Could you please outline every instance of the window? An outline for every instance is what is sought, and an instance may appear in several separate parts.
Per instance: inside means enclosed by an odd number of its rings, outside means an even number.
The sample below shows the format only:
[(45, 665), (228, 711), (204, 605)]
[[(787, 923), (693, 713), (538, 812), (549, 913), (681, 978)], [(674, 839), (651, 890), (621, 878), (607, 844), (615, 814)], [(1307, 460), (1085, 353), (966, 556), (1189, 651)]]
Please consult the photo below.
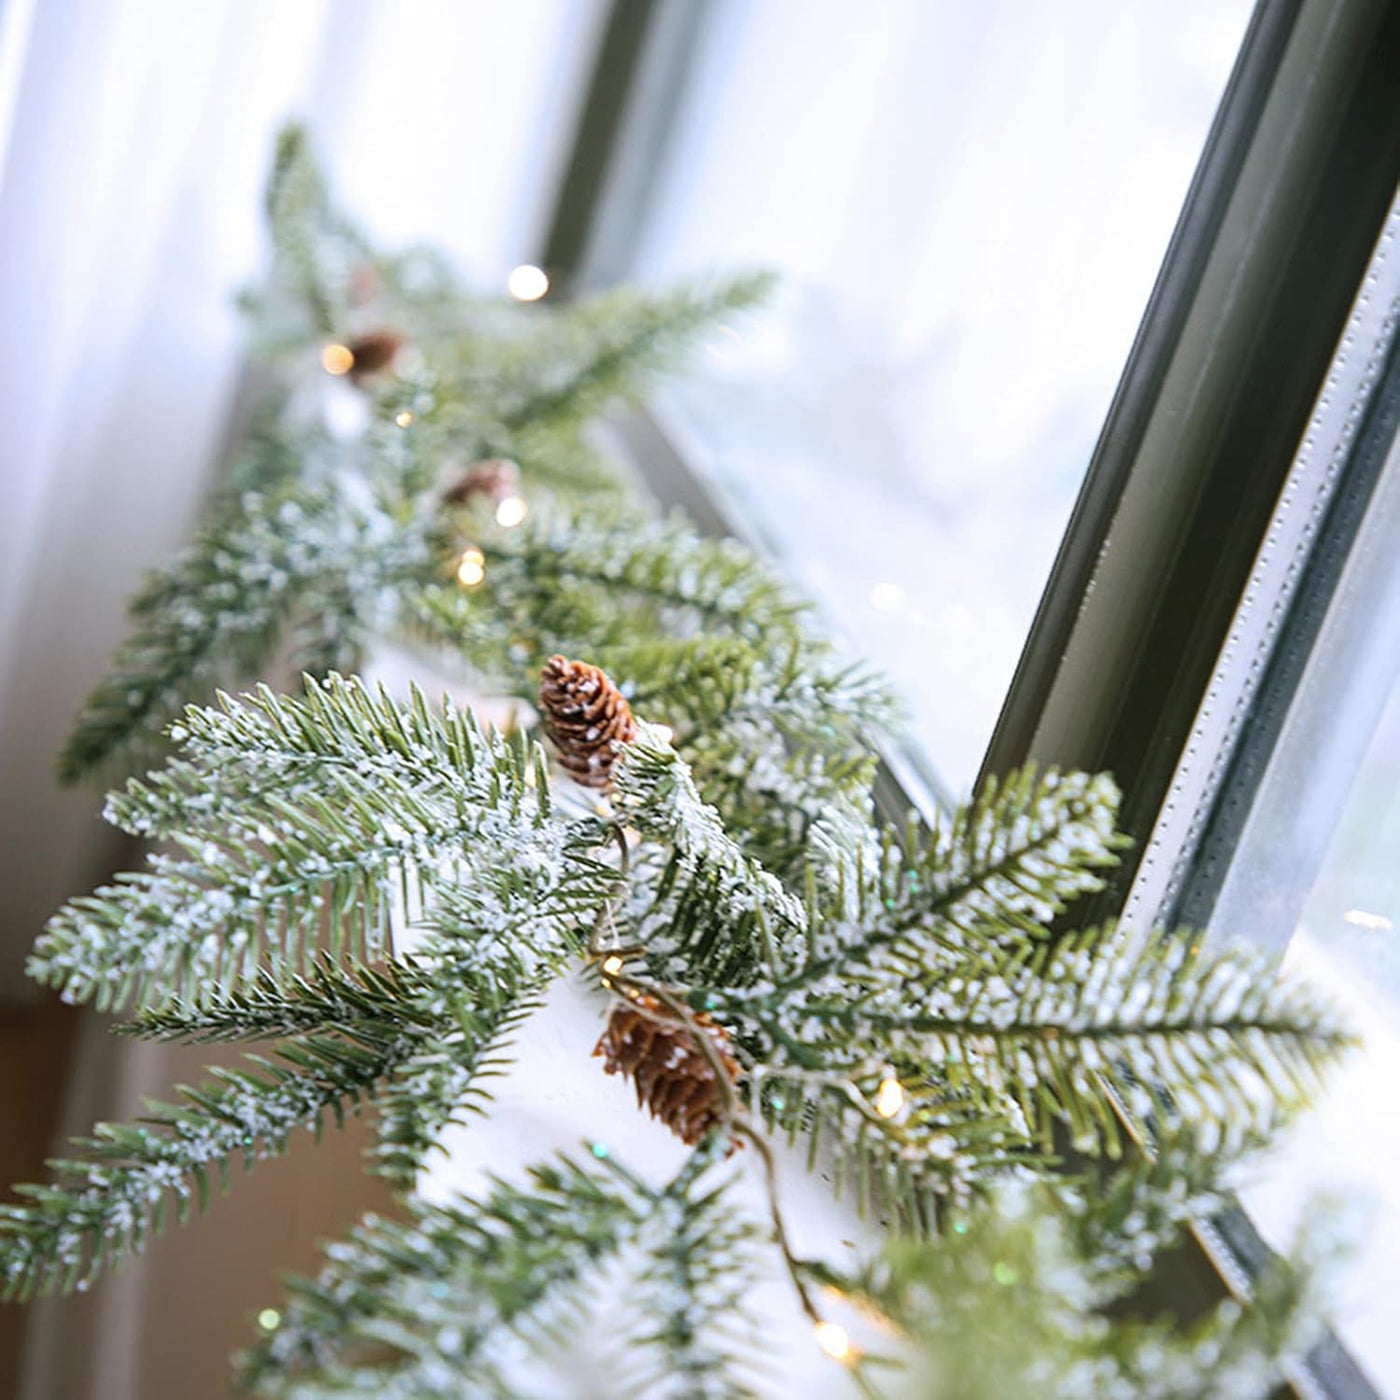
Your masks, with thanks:
[[(1347, 1270), (1336, 1319), (1341, 1334), (1376, 1380), (1393, 1388), (1400, 1379), (1400, 1341), (1394, 1330), (1393, 1300), (1400, 1294), (1400, 1198), (1393, 1169), (1400, 1146), (1400, 910), (1400, 656), (1400, 576), (1392, 544), (1400, 531), (1400, 460), (1394, 459), (1358, 546), (1357, 565), (1293, 709), (1219, 899), (1212, 925), (1222, 932), (1255, 929), (1267, 940), (1293, 928), (1284, 962), (1337, 1001), (1364, 1039), (1363, 1052), (1339, 1071), (1318, 1109), (1291, 1134), (1280, 1162), (1244, 1198), (1269, 1238), (1283, 1239), (1314, 1189), (1336, 1193), (1360, 1205), (1356, 1256)], [(1290, 920), (1293, 901), (1302, 897), (1302, 912)]]
[[(1400, 1382), (1400, 1341), (1394, 1334), (1392, 1301), (1400, 1289), (1400, 1198), (1392, 1171), (1400, 1141), (1400, 947), (1400, 569), (1393, 543), (1400, 534), (1400, 342), (1400, 267), (1396, 267), (1399, 205), (1387, 223), (1283, 499), (1217, 672), (1215, 697), (1196, 725), (1199, 760), (1184, 762), (1175, 788), (1190, 788), (1198, 768), (1229, 749), (1229, 769), (1211, 799), (1199, 842), (1183, 845), (1175, 901), (1189, 922), (1208, 922), (1212, 937), (1249, 940), (1284, 954), (1284, 964), (1336, 1001), (1365, 1044), (1332, 1080), (1319, 1106), (1293, 1129), (1277, 1158), (1243, 1196), (1265, 1235), (1281, 1245), (1316, 1192), (1341, 1196), (1358, 1206), (1356, 1252), (1336, 1301), (1335, 1319), (1343, 1337), (1372, 1376), (1390, 1388)], [(1248, 716), (1230, 746), (1219, 741), (1218, 715), (1231, 709)], [(1257, 694), (1243, 706), (1241, 677), (1261, 675)]]
[[(790, 289), (750, 350), (721, 345), (699, 389), (666, 400), (655, 431), (632, 432), (661, 480), (696, 472), (720, 522), (760, 537), (910, 698), (918, 741), (948, 789), (1031, 759), (1115, 772), (1138, 849), (1090, 915), (1209, 924), (1211, 937), (1243, 936), (1281, 954), (1345, 1002), (1369, 1046), (1243, 1203), (1272, 1236), (1318, 1178), (1370, 1185), (1377, 1211), (1337, 1322), (1369, 1379), (1333, 1338), (1315, 1353), (1301, 1393), (1365, 1396), (1400, 1390), (1400, 1354), (1387, 1330), (1399, 1256), (1394, 1079), (1400, 1050), (1400, 890), (1394, 857), (1400, 771), (1400, 587), (1392, 547), (1400, 522), (1392, 204), (1400, 171), (1400, 111), (1389, 92), (1400, 58), (1400, 6), (1375, 0), (1262, 0), (1250, 15), (1243, 6), (1071, 7), (1047, 19), (1010, 6), (810, 6), (713, 4), (660, 59), (646, 52), (577, 278), (669, 272), (748, 257), (786, 270)], [(1237, 1211), (1217, 1222), (1216, 1241), (1247, 1269), (1252, 1226)]]
[(1247, 0), (1125, 7), (1095, 3), (1044, 9), (1013, 3), (973, 6), (907, 0), (858, 6), (823, 4), (718, 4), (709, 15), (626, 275), (655, 279), (738, 263), (773, 266), (783, 277), (778, 305), (726, 343), (659, 410), (665, 423), (836, 624), (898, 683), (911, 709), (912, 730), (950, 791), (972, 784), (1098, 431), (1248, 18)]

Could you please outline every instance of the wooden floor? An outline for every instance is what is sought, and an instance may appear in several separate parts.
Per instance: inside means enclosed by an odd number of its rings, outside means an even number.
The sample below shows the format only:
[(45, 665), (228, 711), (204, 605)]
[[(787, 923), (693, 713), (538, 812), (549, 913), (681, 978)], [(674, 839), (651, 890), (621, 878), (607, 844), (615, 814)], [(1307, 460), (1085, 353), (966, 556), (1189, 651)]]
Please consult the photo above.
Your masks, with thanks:
[[(27, 1010), (0, 1009), (0, 1200), (14, 1200), (9, 1188), (15, 1183), (43, 1179), (45, 1159), (53, 1153), (80, 1012), (54, 999)], [(17, 1394), (19, 1358), (24, 1322), (23, 1308), (13, 1304), (0, 1304), (0, 1400)]]

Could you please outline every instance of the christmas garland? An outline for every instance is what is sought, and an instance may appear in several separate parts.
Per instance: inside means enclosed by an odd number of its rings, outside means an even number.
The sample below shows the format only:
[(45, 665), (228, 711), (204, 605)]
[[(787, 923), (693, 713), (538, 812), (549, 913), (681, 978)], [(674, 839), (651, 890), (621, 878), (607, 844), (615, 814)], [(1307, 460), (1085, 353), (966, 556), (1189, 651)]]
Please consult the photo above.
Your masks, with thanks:
[[(755, 1394), (754, 1347), (726, 1340), (757, 1258), (773, 1249), (820, 1346), (866, 1392), (1159, 1396), (1263, 1393), (1311, 1333), (1310, 1273), (1281, 1267), (1262, 1281), (1252, 1309), (1226, 1303), (1188, 1331), (1125, 1306), (1156, 1255), (1214, 1199), (1223, 1172), (1304, 1102), (1349, 1038), (1326, 1009), (1246, 952), (1205, 950), (1190, 932), (1064, 931), (1065, 916), (1118, 859), (1112, 780), (1046, 769), (1007, 774), (930, 827), (881, 828), (869, 802), (873, 735), (893, 709), (880, 683), (842, 660), (780, 583), (743, 550), (649, 515), (587, 433), (600, 411), (637, 393), (706, 328), (763, 295), (759, 277), (646, 298), (627, 291), (568, 308), (503, 306), (467, 295), (431, 252), (381, 256), (332, 205), (300, 131), (281, 136), (267, 202), (276, 253), (270, 279), (248, 306), (273, 386), (198, 538), (134, 600), (132, 633), (79, 719), (61, 760), (67, 778), (159, 761), (108, 798), (107, 818), (158, 847), (147, 868), (66, 905), (38, 939), (30, 972), (69, 999), (129, 1013), (128, 1034), (186, 1040), (274, 1040), (275, 1052), (214, 1076), (133, 1126), (103, 1125), (19, 1204), (0, 1207), (0, 1272), (8, 1298), (83, 1286), (244, 1166), (281, 1151), (293, 1133), (373, 1102), (378, 1131), (369, 1166), (402, 1188), (403, 1219), (366, 1219), (289, 1298), (240, 1364), (245, 1384), (268, 1397), (521, 1395), (520, 1343), (557, 1324), (588, 1275), (615, 1258), (634, 1276), (629, 1387), (647, 1397)], [(487, 1106), (489, 1076), (553, 979), (580, 968), (608, 1009), (595, 1053), (693, 1153), (674, 1180), (649, 1184), (600, 1143), (474, 1198), (433, 1205), (415, 1193), (427, 1156), (467, 1108)], [(842, 1195), (881, 1220), (889, 1244), (854, 1269), (799, 1255), (785, 1219), (777, 1141), (801, 1142)], [(539, 713), (503, 735), (450, 701), (395, 697), (348, 675), (374, 637), (393, 636)], [(912, 1371), (891, 1370), (852, 1334), (852, 1304), (875, 1315)], [(299, 694), (244, 688), (289, 654), (307, 674)], [(763, 1180), (767, 1215), (747, 1219), (725, 1187), (744, 1171)], [(353, 432), (326, 423), (326, 376), (340, 381)], [(396, 908), (423, 932), (411, 954), (393, 946)]]

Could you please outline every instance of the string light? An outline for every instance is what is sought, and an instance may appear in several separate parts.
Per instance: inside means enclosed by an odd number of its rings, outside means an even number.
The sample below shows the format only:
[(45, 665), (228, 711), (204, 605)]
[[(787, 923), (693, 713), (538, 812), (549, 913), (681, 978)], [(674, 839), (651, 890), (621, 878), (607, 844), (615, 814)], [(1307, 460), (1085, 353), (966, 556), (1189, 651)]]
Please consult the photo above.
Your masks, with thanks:
[(854, 1359), (854, 1351), (846, 1329), (838, 1323), (830, 1321), (820, 1321), (815, 1326), (815, 1334), (819, 1347), (828, 1357), (839, 1362), (848, 1363)]
[(457, 581), (465, 588), (475, 587), (483, 581), (485, 576), (485, 556), (479, 548), (470, 547), (462, 553), (456, 572)]
[(507, 288), (511, 296), (519, 301), (526, 302), (538, 301), (546, 295), (550, 286), (548, 275), (540, 267), (529, 264), (522, 264), (513, 269), (507, 278)]
[(258, 1325), (263, 1331), (270, 1332), (274, 1331), (279, 1327), (281, 1320), (281, 1314), (274, 1308), (265, 1308), (258, 1313), (257, 1318)]
[(495, 514), (496, 521), (501, 527), (512, 528), (522, 523), (526, 516), (528, 508), (524, 499), (518, 495), (508, 495), (499, 502)]
[(886, 1076), (878, 1087), (874, 1105), (876, 1113), (885, 1118), (890, 1119), (898, 1115), (906, 1104), (906, 1093), (897, 1079), (892, 1076)]
[(405, 409), (397, 413), (394, 420), (397, 426), (403, 429), (408, 428), (415, 420), (415, 415), (412, 411)]
[(615, 954), (611, 954), (602, 961), (602, 970), (604, 974), (612, 976), (621, 971), (624, 965), (624, 959)]
[(353, 368), (356, 359), (353, 353), (347, 346), (337, 343), (325, 345), (321, 353), (321, 363), (326, 372), (335, 376), (343, 376)]

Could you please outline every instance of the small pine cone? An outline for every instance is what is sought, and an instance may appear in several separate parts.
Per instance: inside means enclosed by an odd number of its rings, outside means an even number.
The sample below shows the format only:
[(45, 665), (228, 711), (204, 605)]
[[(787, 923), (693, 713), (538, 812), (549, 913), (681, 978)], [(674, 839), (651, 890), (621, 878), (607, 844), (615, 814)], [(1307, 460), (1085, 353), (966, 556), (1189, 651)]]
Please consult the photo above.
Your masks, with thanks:
[[(641, 996), (637, 1005), (619, 1002), (613, 1008), (605, 1029), (593, 1053), (605, 1057), (604, 1069), (607, 1074), (620, 1073), (634, 1081), (638, 1102), (688, 1145), (693, 1145), (723, 1121), (720, 1087), (713, 1065), (696, 1043), (692, 1029), (669, 1014), (655, 997)], [(725, 1029), (702, 1012), (693, 1017), (713, 1044), (718, 1062), (731, 1083), (738, 1078), (739, 1065), (728, 1051), (728, 1035)]]
[(446, 503), (461, 504), (476, 496), (484, 496), (497, 505), (509, 495), (518, 494), (520, 479), (520, 467), (509, 458), (492, 458), (474, 462), (455, 483), (444, 492), (443, 499)]
[(363, 334), (349, 341), (347, 347), (354, 358), (348, 374), (351, 380), (358, 385), (390, 368), (405, 342), (404, 338), (399, 332), (388, 329), (380, 329)]
[(555, 745), (561, 766), (581, 785), (601, 789), (609, 789), (619, 748), (635, 739), (637, 728), (627, 702), (610, 678), (598, 667), (555, 655), (543, 666), (540, 693), (540, 707), (548, 734)]

